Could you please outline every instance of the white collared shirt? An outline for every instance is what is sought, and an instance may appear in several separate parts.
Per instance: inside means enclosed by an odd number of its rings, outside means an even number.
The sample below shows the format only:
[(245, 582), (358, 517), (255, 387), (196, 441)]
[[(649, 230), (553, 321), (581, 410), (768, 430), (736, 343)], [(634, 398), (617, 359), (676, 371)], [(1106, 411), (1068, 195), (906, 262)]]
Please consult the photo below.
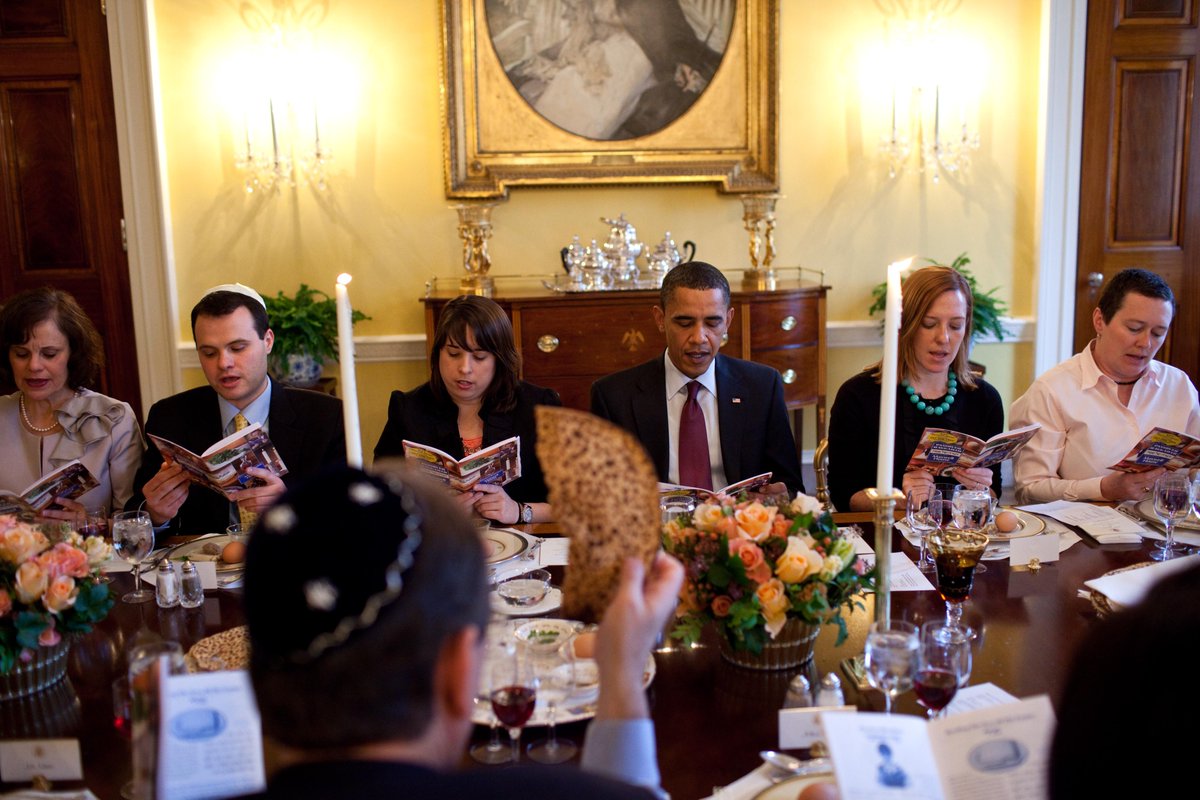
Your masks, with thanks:
[[(264, 391), (244, 409), (240, 411), (247, 421), (248, 425), (259, 423), (265, 432), (269, 433), (269, 413), (272, 388), (269, 379)], [(239, 410), (233, 404), (218, 396), (219, 408), (222, 425), (223, 436), (228, 436), (235, 432), (236, 428), (233, 421)]]
[[(701, 384), (702, 390), (697, 393), (697, 400), (704, 414), (709, 453), (712, 489), (719, 489), (727, 485), (723, 464), (720, 441), (719, 415), (714, 357), (705, 373), (695, 379)], [(693, 380), (678, 370), (671, 360), (668, 353), (664, 352), (666, 396), (669, 438), (668, 480), (672, 483), (679, 484), (679, 467), (678, 460), (679, 430), (682, 412), (687, 400), (687, 385)]]
[(1100, 482), (1112, 472), (1107, 468), (1121, 460), (1146, 433), (1157, 426), (1196, 436), (1200, 435), (1200, 406), (1195, 388), (1182, 370), (1153, 360), (1142, 377), (1134, 384), (1127, 407), (1119, 401), (1117, 384), (1096, 366), (1090, 345), (1081, 352), (1044, 373), (1012, 407), (1010, 422), (1012, 429), (1038, 422), (1042, 427), (1013, 460), (1017, 500), (1022, 503), (1064, 500), (1102, 500)]

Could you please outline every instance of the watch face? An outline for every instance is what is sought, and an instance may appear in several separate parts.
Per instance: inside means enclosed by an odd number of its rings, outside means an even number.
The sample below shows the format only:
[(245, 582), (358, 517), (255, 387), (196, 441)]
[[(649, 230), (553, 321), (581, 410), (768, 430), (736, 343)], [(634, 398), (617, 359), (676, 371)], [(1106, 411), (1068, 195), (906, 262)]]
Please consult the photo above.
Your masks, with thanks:
[(522, 522), (527, 523), (531, 522), (532, 518), (532, 509), (530, 505), (522, 505), (521, 510), (521, 514)]

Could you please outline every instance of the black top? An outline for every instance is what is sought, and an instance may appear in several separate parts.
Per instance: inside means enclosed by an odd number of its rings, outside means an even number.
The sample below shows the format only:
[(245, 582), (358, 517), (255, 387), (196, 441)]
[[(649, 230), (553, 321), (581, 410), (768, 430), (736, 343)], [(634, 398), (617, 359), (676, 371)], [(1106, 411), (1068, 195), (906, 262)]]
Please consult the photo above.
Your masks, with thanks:
[(524, 766), (472, 769), (459, 772), (439, 772), (416, 765), (382, 761), (349, 761), (302, 764), (285, 768), (271, 778), (265, 793), (253, 797), (286, 800), (316, 800), (320, 798), (353, 798), (357, 800), (398, 800), (408, 798), (459, 800), (463, 798), (499, 798), (591, 800), (634, 798), (645, 800), (653, 796), (646, 790), (570, 767), (546, 767)]
[[(374, 451), (375, 459), (391, 456), (403, 457), (403, 440), (408, 440), (432, 446), (460, 460), (465, 454), (458, 428), (458, 408), (451, 399), (436, 399), (428, 382), (409, 392), (394, 391), (390, 398), (387, 422)], [(486, 447), (514, 436), (520, 436), (522, 477), (506, 485), (504, 489), (513, 500), (524, 503), (546, 502), (547, 490), (536, 452), (537, 435), (534, 408), (538, 405), (562, 406), (558, 394), (553, 390), (521, 382), (517, 391), (517, 403), (514, 409), (504, 413), (492, 411), (485, 405), (479, 414), (484, 423), (482, 447)]]
[[(852, 494), (875, 485), (876, 475), (881, 395), (879, 385), (867, 370), (846, 381), (840, 388), (831, 409), (829, 427), (829, 467), (827, 479), (833, 503), (839, 511), (849, 511)], [(902, 385), (897, 385), (897, 439), (894, 451), (894, 481), (897, 487), (926, 427), (944, 428), (968, 434), (985, 440), (1004, 431), (1004, 408), (998, 392), (982, 379), (977, 379), (977, 389), (969, 390), (960, 383), (955, 401), (943, 415), (929, 415), (916, 409)], [(994, 465), (992, 487), (998, 497), (1002, 489), (1000, 465)], [(947, 476), (937, 481), (953, 485), (953, 479)], [(944, 397), (925, 401), (937, 406)]]
[[(345, 463), (346, 451), (341, 401), (326, 394), (285, 386), (272, 381), (268, 420), (269, 436), (288, 470), (282, 481), (290, 488), (320, 471), (325, 465)], [(144, 432), (168, 439), (198, 454), (223, 438), (218, 394), (206, 385), (157, 401), (148, 412)], [(230, 502), (213, 490), (194, 485), (168, 528), (169, 535), (223, 532), (230, 523)], [(164, 458), (148, 438), (145, 452), (134, 482), (134, 494), (125, 508), (136, 511), (144, 501), (143, 486), (160, 468)]]

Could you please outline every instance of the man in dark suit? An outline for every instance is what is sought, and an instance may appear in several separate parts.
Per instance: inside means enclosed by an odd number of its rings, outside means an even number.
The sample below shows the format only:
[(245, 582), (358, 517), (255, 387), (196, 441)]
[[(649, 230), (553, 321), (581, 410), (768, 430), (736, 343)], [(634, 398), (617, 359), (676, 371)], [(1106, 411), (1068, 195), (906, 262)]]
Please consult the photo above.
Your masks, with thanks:
[(195, 534), (222, 531), (233, 522), (244, 521), (269, 507), (291, 484), (316, 472), (325, 464), (345, 462), (345, 442), (340, 401), (326, 395), (279, 385), (267, 376), (267, 359), (274, 341), (263, 300), (254, 290), (239, 284), (226, 284), (208, 291), (191, 311), (193, 335), (208, 384), (156, 402), (148, 413), (144, 432), (166, 438), (198, 454), (243, 426), (261, 423), (289, 471), (282, 479), (266, 469), (249, 470), (263, 484), (239, 491), (236, 505), (212, 490), (192, 486), (183, 468), (167, 461), (149, 440), (127, 509), (147, 509), (157, 530), (168, 526), (173, 534)]
[(717, 353), (733, 315), (728, 282), (719, 270), (703, 262), (688, 262), (667, 273), (653, 317), (666, 338), (666, 355), (596, 381), (591, 390), (591, 411), (631, 431), (651, 454), (661, 481), (714, 489), (769, 471), (792, 492), (803, 491), (801, 470), (786, 412), (782, 380), (776, 369)]

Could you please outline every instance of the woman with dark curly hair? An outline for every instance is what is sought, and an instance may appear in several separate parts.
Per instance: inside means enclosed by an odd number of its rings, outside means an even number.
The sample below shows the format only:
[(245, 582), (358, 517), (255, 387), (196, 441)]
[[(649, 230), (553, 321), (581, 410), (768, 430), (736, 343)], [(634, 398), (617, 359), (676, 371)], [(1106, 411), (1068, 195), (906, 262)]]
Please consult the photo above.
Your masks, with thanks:
[(447, 303), (438, 320), (430, 358), (431, 380), (409, 392), (394, 391), (390, 399), (387, 422), (374, 452), (376, 460), (388, 456), (402, 456), (404, 439), (434, 446), (457, 459), (514, 436), (520, 436), (521, 477), (503, 487), (480, 483), (458, 496), (459, 503), (483, 517), (507, 525), (551, 520), (546, 487), (536, 453), (536, 428), (533, 409), (538, 405), (562, 405), (556, 391), (520, 381), (520, 355), (516, 348), (512, 326), (505, 312), (493, 300), (465, 294)]
[(133, 477), (141, 461), (143, 443), (136, 417), (128, 404), (90, 390), (99, 377), (103, 350), (100, 338), (89, 318), (70, 294), (47, 286), (22, 292), (7, 300), (0, 311), (0, 344), (6, 357), (0, 360), (0, 374), (12, 380), (18, 391), (0, 399), (0, 437), (5, 443), (5, 457), (0, 460), (0, 488), (17, 494), (42, 476), (75, 459), (84, 464), (101, 483), (75, 500), (60, 498), (41, 512), (44, 517), (78, 523), (89, 513), (109, 513), (113, 508), (121, 509), (132, 494)]

